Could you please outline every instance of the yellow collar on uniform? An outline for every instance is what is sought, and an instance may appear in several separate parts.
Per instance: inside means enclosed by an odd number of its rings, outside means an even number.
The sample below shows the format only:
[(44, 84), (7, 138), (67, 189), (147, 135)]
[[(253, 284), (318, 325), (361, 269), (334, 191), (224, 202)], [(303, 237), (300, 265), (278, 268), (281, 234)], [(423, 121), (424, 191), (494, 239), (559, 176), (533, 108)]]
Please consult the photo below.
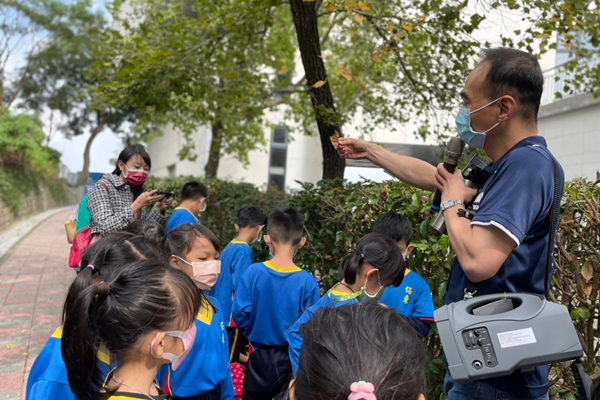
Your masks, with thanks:
[(285, 273), (290, 273), (297, 272), (301, 271), (301, 268), (297, 267), (280, 267), (275, 265), (270, 261), (265, 261), (263, 264), (267, 267), (278, 272)]
[(203, 301), (202, 304), (202, 308), (198, 313), (196, 317), (199, 321), (207, 325), (210, 325), (212, 321), (213, 315), (213, 309), (209, 302), (207, 301)]

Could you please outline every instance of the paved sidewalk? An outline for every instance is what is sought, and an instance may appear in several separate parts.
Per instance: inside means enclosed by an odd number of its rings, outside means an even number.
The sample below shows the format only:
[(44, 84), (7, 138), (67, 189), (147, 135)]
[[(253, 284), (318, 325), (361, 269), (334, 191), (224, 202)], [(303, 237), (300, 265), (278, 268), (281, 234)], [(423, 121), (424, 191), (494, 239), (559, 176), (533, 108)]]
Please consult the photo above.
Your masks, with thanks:
[(76, 274), (66, 265), (70, 246), (67, 242), (63, 222), (69, 217), (71, 210), (62, 209), (36, 227), (10, 252), (5, 256), (0, 268), (0, 400), (19, 400), (24, 398), (27, 374), (35, 358), (54, 330), (60, 325), (62, 307), (67, 288)]

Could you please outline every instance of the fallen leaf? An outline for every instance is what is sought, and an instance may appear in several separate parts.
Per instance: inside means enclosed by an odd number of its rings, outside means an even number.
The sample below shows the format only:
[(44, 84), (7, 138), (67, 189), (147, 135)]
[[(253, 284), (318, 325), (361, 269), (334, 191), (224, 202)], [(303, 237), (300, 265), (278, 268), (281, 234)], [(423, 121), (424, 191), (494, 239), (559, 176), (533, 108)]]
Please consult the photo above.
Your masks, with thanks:
[(330, 140), (334, 148), (335, 149), (337, 150), (339, 146), (339, 140), (340, 136), (338, 131), (336, 131), (335, 130), (334, 135), (330, 136)]
[(377, 63), (381, 63), (382, 61), (381, 57), (379, 55), (375, 54), (371, 54), (370, 58), (375, 62)]
[(581, 283), (581, 288), (588, 298), (591, 294), (593, 287), (593, 285), (588, 282), (587, 282), (584, 280), (582, 280)]
[(358, 2), (358, 7), (359, 7), (364, 11), (369, 11), (371, 9), (370, 6), (367, 5), (361, 1)]
[(29, 353), (25, 352), (21, 354), (24, 356), (27, 356), (28, 354)]
[(329, 11), (333, 12), (337, 11), (336, 7), (335, 7), (334, 3), (330, 2), (326, 5), (325, 9), (327, 9)]
[(412, 32), (414, 28), (413, 25), (410, 24), (405, 22), (402, 22), (401, 27), (407, 31)]
[(325, 85), (326, 82), (324, 80), (320, 80), (316, 82), (311, 86), (314, 88), (319, 88)]
[(590, 262), (586, 261), (581, 269), (581, 274), (584, 279), (585, 279), (586, 283), (590, 282), (593, 276), (593, 268)]
[(6, 344), (6, 348), (9, 349), (15, 348), (17, 346), (14, 344)]

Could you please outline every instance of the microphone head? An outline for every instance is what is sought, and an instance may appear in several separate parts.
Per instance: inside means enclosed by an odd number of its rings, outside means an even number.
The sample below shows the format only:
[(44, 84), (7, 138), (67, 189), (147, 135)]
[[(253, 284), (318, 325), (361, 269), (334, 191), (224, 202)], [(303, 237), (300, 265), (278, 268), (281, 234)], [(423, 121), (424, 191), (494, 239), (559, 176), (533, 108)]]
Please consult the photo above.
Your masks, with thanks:
[(457, 159), (461, 156), (465, 146), (465, 142), (463, 142), (457, 135), (456, 137), (452, 137), (449, 141), (445, 150), (445, 156), (447, 157), (449, 156)]

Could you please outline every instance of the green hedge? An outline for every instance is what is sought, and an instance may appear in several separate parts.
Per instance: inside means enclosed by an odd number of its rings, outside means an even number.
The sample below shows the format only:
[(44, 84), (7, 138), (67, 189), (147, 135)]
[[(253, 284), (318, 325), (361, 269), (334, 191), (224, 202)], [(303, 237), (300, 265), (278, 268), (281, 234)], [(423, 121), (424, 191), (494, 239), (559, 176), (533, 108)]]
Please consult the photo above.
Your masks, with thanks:
[[(189, 180), (201, 180), (209, 189), (207, 212), (202, 214), (201, 222), (213, 230), (224, 245), (235, 236), (234, 225), (238, 209), (252, 205), (260, 206), (267, 214), (273, 207), (281, 205), (294, 205), (305, 213), (307, 245), (297, 253), (295, 262), (318, 276), (323, 291), (330, 288), (337, 278), (337, 268), (340, 262), (352, 249), (358, 239), (369, 232), (378, 215), (391, 210), (405, 214), (412, 223), (414, 230), (413, 243), (416, 249), (409, 261), (409, 267), (423, 276), (429, 284), (436, 308), (442, 305), (446, 287), (446, 282), (453, 257), (447, 236), (438, 234), (429, 224), (434, 216), (430, 211), (431, 194), (394, 181), (375, 183), (367, 181), (352, 183), (336, 181), (322, 181), (316, 185), (304, 184), (301, 190), (288, 194), (274, 190), (262, 191), (250, 184), (188, 177), (162, 179), (149, 179), (148, 187), (175, 191), (178, 198), (180, 187)], [(586, 366), (589, 371), (596, 371), (600, 362), (598, 343), (594, 339), (597, 328), (600, 281), (600, 246), (597, 241), (600, 236), (600, 189), (596, 183), (576, 180), (567, 184), (562, 204), (562, 216), (558, 241), (559, 252), (555, 255), (557, 267), (553, 282), (553, 295), (569, 308), (588, 357)], [(426, 342), (431, 356), (429, 367), (429, 399), (444, 398), (442, 384), (445, 371), (441, 359), (441, 346), (435, 328)], [(556, 365), (552, 375), (554, 384), (550, 393), (561, 398), (573, 398), (575, 389), (570, 372), (564, 365)], [(263, 262), (267, 255), (266, 247), (262, 244), (255, 247), (255, 258)]]

